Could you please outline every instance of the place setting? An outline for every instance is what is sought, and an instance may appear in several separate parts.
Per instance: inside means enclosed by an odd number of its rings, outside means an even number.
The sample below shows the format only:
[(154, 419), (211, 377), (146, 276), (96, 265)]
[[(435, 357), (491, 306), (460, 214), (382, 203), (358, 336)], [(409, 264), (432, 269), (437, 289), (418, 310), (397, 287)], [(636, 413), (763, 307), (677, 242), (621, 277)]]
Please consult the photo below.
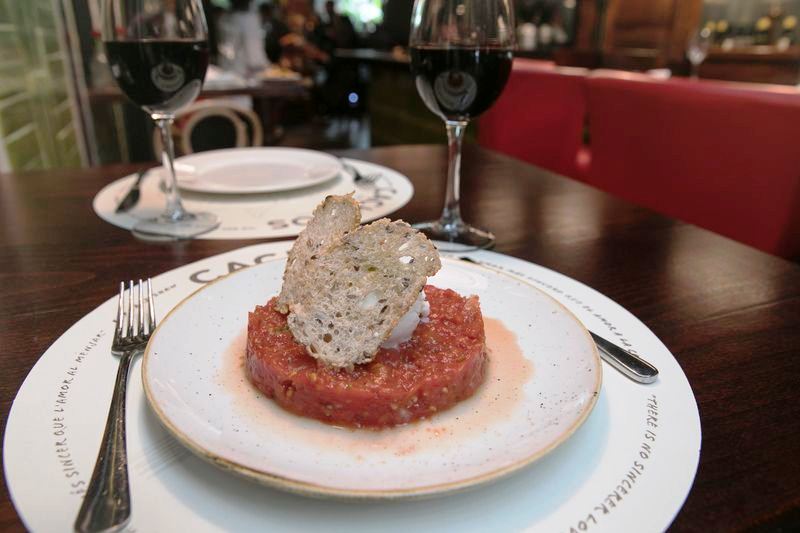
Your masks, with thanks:
[[(212, 213), (218, 220), (218, 225), (195, 237), (201, 239), (240, 239), (289, 237), (297, 235), (303, 228), (315, 205), (328, 195), (352, 193), (361, 204), (368, 220), (374, 220), (398, 210), (413, 197), (414, 187), (405, 175), (384, 166), (353, 159), (340, 159), (325, 153), (307, 149), (261, 147), (210, 151), (183, 156), (175, 160), (176, 181), (183, 204), (189, 212)], [(162, 167), (157, 167), (136, 175), (120, 178), (102, 189), (93, 200), (94, 212), (105, 221), (128, 230), (134, 230), (142, 221), (158, 217), (167, 202), (164, 183), (169, 181)], [(146, 239), (148, 233), (139, 233)]]
[[(416, 422), (377, 430), (331, 425), (291, 412), (254, 386), (245, 363), (248, 314), (280, 292), (291, 240), (242, 248), (158, 275), (144, 293), (142, 309), (153, 309), (159, 321), (141, 361), (133, 361), (127, 400), (127, 443), (133, 530), (183, 525), (204, 531), (263, 528), (329, 527), (368, 531), (388, 520), (397, 531), (413, 527), (478, 530), (489, 523), (546, 530), (620, 530), (648, 520), (655, 530), (670, 523), (692, 484), (699, 454), (700, 430), (695, 398), (677, 362), (646, 326), (614, 302), (578, 282), (534, 264), (485, 250), (441, 259), (442, 268), (427, 284), (480, 298), (490, 360), (482, 387), (468, 399)], [(40, 530), (75, 519), (89, 481), (105, 414), (96, 397), (110, 393), (116, 360), (110, 353), (118, 302), (114, 297), (71, 327), (39, 360), (14, 401), (4, 443), (6, 476), (16, 507), (30, 529)], [(657, 381), (646, 386), (601, 363), (586, 326), (643, 355), (660, 370)], [(42, 496), (53, 502), (49, 514), (37, 512)], [(227, 275), (230, 264), (253, 265)]]
[[(165, 21), (149, 21), (151, 7), (134, 8), (127, 14), (115, 0), (108, 0), (102, 33), (113, 76), (122, 92), (151, 118), (157, 130), (162, 167), (116, 180), (98, 192), (93, 201), (94, 213), (107, 222), (129, 230), (141, 240), (168, 241), (194, 239), (236, 239), (290, 237), (300, 232), (316, 204), (329, 195), (352, 193), (369, 213), (368, 220), (377, 219), (405, 205), (413, 195), (413, 187), (407, 177), (381, 166), (355, 160), (345, 161), (315, 150), (294, 148), (258, 147), (206, 151), (175, 158), (173, 126), (180, 112), (200, 96), (208, 65), (208, 30), (203, 10), (195, 2), (187, 1), (184, 10), (155, 3), (154, 9), (181, 19), (183, 26), (178, 30)], [(162, 40), (162, 33), (174, 34), (172, 39)], [(121, 25), (127, 29), (122, 33), (114, 24)]]

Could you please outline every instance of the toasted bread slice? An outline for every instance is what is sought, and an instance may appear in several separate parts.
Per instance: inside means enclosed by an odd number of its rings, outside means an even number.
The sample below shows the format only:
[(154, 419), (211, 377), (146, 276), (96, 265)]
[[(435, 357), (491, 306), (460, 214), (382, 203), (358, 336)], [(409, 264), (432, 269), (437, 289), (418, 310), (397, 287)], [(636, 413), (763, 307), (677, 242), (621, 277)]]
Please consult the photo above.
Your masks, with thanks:
[(402, 316), (411, 308), (429, 277), (442, 268), (437, 250), (427, 238), (404, 222), (382, 219), (344, 234), (339, 242), (309, 257), (304, 268), (296, 268), (286, 275), (293, 288), (286, 300), (289, 309), (288, 324), (296, 340), (306, 346), (310, 355), (333, 367), (350, 368), (354, 365), (371, 361), (384, 341), (389, 337)]
[(351, 194), (342, 196), (329, 196), (315, 208), (312, 218), (306, 227), (299, 235), (288, 254), (287, 266), (284, 273), (282, 289), (277, 302), (277, 309), (283, 313), (288, 312), (290, 302), (297, 300), (298, 282), (302, 280), (302, 273), (308, 266), (309, 262), (315, 255), (340, 242), (342, 236), (358, 227), (361, 220), (361, 216), (359, 204)]

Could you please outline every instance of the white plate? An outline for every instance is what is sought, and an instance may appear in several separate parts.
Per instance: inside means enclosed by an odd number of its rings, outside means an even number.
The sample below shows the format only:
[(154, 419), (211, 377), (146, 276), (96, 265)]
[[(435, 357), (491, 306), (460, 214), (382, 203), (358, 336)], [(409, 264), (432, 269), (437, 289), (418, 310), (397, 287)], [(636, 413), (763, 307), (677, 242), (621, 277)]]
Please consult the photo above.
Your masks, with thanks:
[[(567, 439), (585, 420), (595, 403), (601, 384), (601, 366), (593, 342), (578, 319), (556, 301), (520, 279), (460, 261), (444, 260), (442, 270), (428, 282), (437, 286), (479, 296), (487, 328), (487, 344), (491, 351), (488, 377), (475, 396), (434, 417), (406, 426), (381, 431), (340, 429), (287, 413), (250, 386), (241, 363), (248, 312), (279, 292), (285, 260), (277, 260), (242, 270), (204, 287), (175, 307), (159, 326), (147, 348), (142, 368), (146, 397), (165, 426), (192, 451), (215, 464), (273, 486), (308, 494), (360, 498), (393, 498), (449, 492), (490, 481), (533, 462)], [(521, 348), (517, 357), (507, 347), (511, 331)], [(509, 332), (504, 335), (494, 319), (499, 319)]]
[(175, 164), (179, 187), (185, 190), (197, 192), (231, 194), (264, 193), (293, 190), (320, 184), (336, 177), (342, 170), (342, 165), (338, 159), (328, 154), (311, 150), (291, 148), (265, 148), (257, 147), (207, 151), (177, 158)]

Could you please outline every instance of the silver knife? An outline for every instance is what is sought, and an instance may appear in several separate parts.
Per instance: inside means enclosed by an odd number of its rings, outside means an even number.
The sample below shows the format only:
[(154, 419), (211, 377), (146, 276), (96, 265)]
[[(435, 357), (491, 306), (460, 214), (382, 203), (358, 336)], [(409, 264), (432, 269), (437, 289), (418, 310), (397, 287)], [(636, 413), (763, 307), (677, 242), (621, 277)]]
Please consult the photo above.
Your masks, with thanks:
[(140, 186), (143, 179), (149, 171), (145, 170), (138, 171), (136, 179), (133, 184), (118, 205), (115, 211), (117, 213), (123, 213), (128, 211), (134, 207), (138, 203), (140, 196)]
[(657, 368), (645, 360), (616, 345), (593, 332), (589, 332), (598, 348), (599, 353), (602, 359), (618, 370), (627, 377), (639, 383), (648, 384), (655, 382), (658, 376), (658, 372)]
[[(646, 384), (651, 384), (657, 380), (658, 372), (657, 368), (642, 358), (635, 355), (591, 331), (587, 328), (598, 349), (600, 356), (604, 360), (627, 377), (639, 383)], [(458, 259), (477, 264), (481, 263), (467, 256), (463, 256)]]

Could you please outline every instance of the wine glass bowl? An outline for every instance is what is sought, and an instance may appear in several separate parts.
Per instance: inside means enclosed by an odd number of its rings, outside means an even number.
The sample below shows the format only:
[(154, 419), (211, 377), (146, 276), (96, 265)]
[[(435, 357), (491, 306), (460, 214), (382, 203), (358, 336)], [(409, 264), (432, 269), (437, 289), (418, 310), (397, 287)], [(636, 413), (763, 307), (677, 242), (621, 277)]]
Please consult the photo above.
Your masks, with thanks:
[(208, 63), (208, 48), (205, 41), (110, 41), (105, 43), (110, 59), (110, 65), (113, 75), (122, 91), (141, 107), (150, 115), (173, 116), (176, 112), (196, 99), (202, 87), (202, 83)]
[(509, 75), (512, 61), (512, 51), (499, 48), (464, 48), (460, 47), (442, 48), (420, 46), (411, 49), (411, 59), (414, 69), (416, 89), (428, 108), (445, 121), (467, 121), (481, 114), (489, 108), (501, 94)]
[(448, 171), (445, 203), (441, 217), (437, 220), (413, 225), (435, 241), (440, 250), (458, 252), (491, 247), (496, 239), (492, 233), (471, 226), (461, 218), (459, 198), (460, 190), (461, 150), (464, 133), (469, 121), (487, 110), (501, 94), (509, 77), (513, 58), (514, 30), (513, 12), (509, 0), (416, 0), (413, 8), (410, 41), (411, 68), (417, 90), (425, 105), (445, 122), (448, 139)]
[(687, 46), (686, 55), (691, 65), (691, 76), (696, 79), (699, 74), (699, 66), (705, 61), (710, 49), (712, 38), (712, 30), (706, 26), (693, 32), (688, 42)]
[(112, 74), (123, 93), (132, 101), (150, 115), (160, 130), (163, 150), (162, 160), (166, 176), (166, 207), (164, 212), (156, 218), (141, 220), (132, 228), (135, 235), (148, 239), (186, 239), (211, 231), (219, 225), (218, 217), (210, 213), (190, 213), (184, 208), (179, 194), (174, 166), (174, 150), (170, 127), (176, 112), (194, 101), (200, 92), (209, 60), (208, 33), (201, 0), (146, 0), (135, 2), (123, 0), (104, 0), (102, 36)]

